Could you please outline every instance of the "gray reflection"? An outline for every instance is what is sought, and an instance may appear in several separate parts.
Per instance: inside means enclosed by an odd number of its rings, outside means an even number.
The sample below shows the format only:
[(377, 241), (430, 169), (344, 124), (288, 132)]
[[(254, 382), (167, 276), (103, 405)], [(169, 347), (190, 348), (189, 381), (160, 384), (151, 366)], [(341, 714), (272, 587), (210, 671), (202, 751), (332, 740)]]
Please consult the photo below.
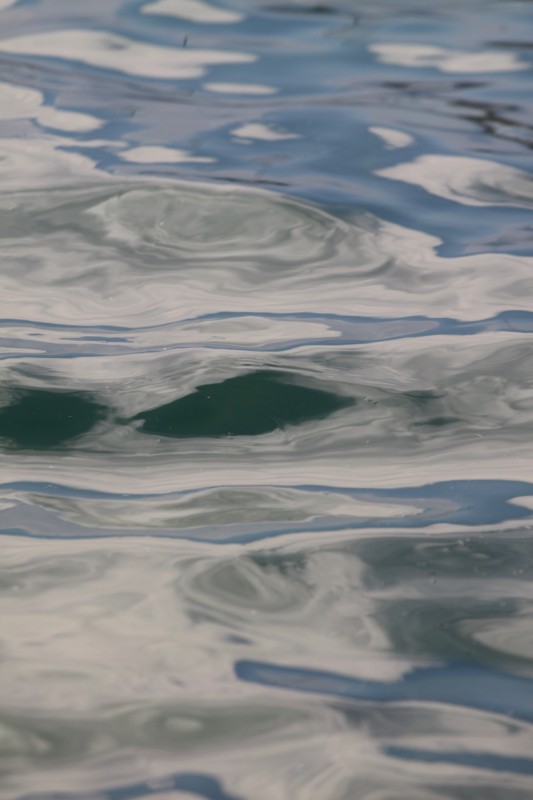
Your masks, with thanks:
[[(510, 760), (529, 760), (533, 733), (529, 723), (489, 711), (413, 699), (399, 703), (306, 696), (304, 683), (294, 691), (242, 684), (235, 677), (232, 664), (240, 658), (252, 658), (343, 672), (386, 686), (400, 685), (414, 660), (447, 656), (426, 631), (418, 641), (416, 604), (444, 608), (456, 616), (465, 588), (463, 616), (476, 614), (477, 631), (493, 623), (493, 608), (514, 583), (517, 594), (527, 588), (527, 574), (514, 575), (516, 565), (529, 563), (529, 544), (526, 536), (462, 541), (450, 536), (433, 542), (425, 536), (377, 541), (372, 537), (352, 537), (314, 547), (294, 542), (245, 554), (236, 549), (221, 556), (208, 546), (158, 540), (36, 542), (5, 536), (0, 591), (5, 612), (0, 622), (3, 656), (0, 669), (4, 698), (0, 707), (1, 769), (18, 797), (45, 792), (77, 797), (81, 785), (84, 792), (130, 791), (153, 778), (159, 791), (184, 788), (178, 774), (216, 774), (228, 793), (241, 797), (290, 796), (305, 800), (311, 789), (342, 798), (411, 797), (497, 798), (507, 785), (509, 798), (526, 798), (520, 775), (499, 774), (490, 770), (491, 753)], [(486, 607), (467, 604), (481, 587), (471, 580), (477, 566), (489, 578)], [(523, 612), (507, 602), (505, 612), (509, 627)], [(408, 661), (399, 659), (409, 628)], [(448, 765), (462, 755), (462, 766), (451, 773)], [(439, 577), (433, 583), (425, 573), (431, 566)], [(449, 761), (431, 757), (448, 752)], [(480, 753), (488, 761), (479, 768)], [(149, 768), (143, 754), (150, 752)]]
[(533, 639), (525, 632), (533, 617), (533, 595), (528, 585), (533, 571), (533, 547), (527, 534), (510, 534), (505, 537), (464, 535), (452, 538), (437, 537), (428, 543), (416, 539), (389, 540), (387, 544), (366, 542), (359, 552), (366, 564), (365, 581), (376, 597), (378, 618), (387, 631), (395, 651), (411, 654), (416, 657), (427, 655), (448, 661), (474, 661), (518, 670), (523, 674), (531, 674), (530, 661), (533, 651)]
[[(44, 323), (118, 327), (143, 340), (140, 330), (205, 317), (212, 327), (211, 343), (219, 345), (226, 341), (222, 314), (264, 315), (266, 327), (280, 325), (265, 315), (336, 314), (342, 316), (398, 318), (399, 307), (404, 317), (449, 317), (459, 320), (480, 320), (510, 309), (519, 294), (523, 310), (530, 309), (531, 258), (499, 253), (444, 259), (435, 253), (441, 241), (433, 236), (356, 213), (344, 220), (304, 203), (257, 190), (179, 182), (129, 181), (111, 184), (103, 179), (96, 187), (11, 193), (1, 203), (4, 221), (0, 243), (6, 266), (0, 281), (0, 315), (12, 320), (14, 308), (24, 308), (24, 322), (38, 323), (44, 341), (53, 335)], [(24, 188), (50, 180), (50, 170), (66, 181), (71, 171), (95, 178), (95, 166), (87, 157), (57, 149), (62, 141), (48, 142), (45, 161), (39, 142), (23, 146), (10, 141), (4, 150), (10, 157), (1, 163), (9, 186)], [(490, 194), (478, 201), (478, 191), (469, 172), (452, 194), (465, 202), (523, 202), (529, 190), (525, 177), (518, 186), (503, 184), (498, 172)], [(168, 347), (167, 332), (162, 332), (157, 343)], [(302, 318), (302, 341), (311, 322)], [(440, 166), (447, 174), (441, 178), (449, 182), (450, 169)], [(490, 162), (478, 161), (478, 171)]]

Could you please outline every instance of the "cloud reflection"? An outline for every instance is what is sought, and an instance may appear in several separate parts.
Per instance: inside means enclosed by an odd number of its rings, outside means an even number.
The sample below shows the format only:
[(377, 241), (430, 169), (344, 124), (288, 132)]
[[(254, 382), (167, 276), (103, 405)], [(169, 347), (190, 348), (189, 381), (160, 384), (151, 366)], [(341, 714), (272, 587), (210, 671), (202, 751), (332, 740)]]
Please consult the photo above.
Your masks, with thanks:
[(291, 133), (287, 131), (280, 130), (271, 126), (266, 125), (262, 123), (247, 123), (231, 131), (232, 135), (242, 138), (249, 139), (254, 139), (262, 141), (280, 141), (300, 138), (298, 134)]
[(483, 159), (446, 155), (429, 154), (419, 157), (415, 160), (379, 170), (375, 174), (394, 180), (404, 181), (421, 187), (432, 194), (464, 205), (479, 206), (494, 206), (505, 205), (529, 208), (533, 208), (533, 174), (499, 163)]
[(73, 29), (37, 33), (6, 39), (0, 42), (0, 52), (70, 60), (84, 63), (95, 67), (108, 69), (146, 78), (177, 79), (197, 78), (206, 74), (208, 67), (213, 65), (250, 63), (256, 60), (256, 56), (244, 53), (188, 48), (174, 48), (153, 45), (107, 32), (101, 32), (82, 29)]
[(369, 128), (369, 131), (379, 137), (384, 142), (386, 146), (392, 149), (402, 148), (414, 144), (414, 139), (411, 135), (404, 132), (392, 129), (373, 126)]
[(102, 126), (102, 120), (85, 113), (63, 110), (45, 104), (43, 92), (24, 86), (18, 86), (7, 83), (0, 83), (0, 120), (31, 119), (36, 119), (38, 123), (45, 127), (53, 128), (67, 132), (83, 132), (92, 131)]
[(171, 16), (187, 20), (198, 23), (219, 24), (227, 24), (236, 23), (240, 21), (244, 18), (243, 14), (208, 3), (203, 0), (155, 0), (144, 5), (141, 9), (142, 13), (156, 15)]
[(407, 67), (424, 68), (432, 67), (447, 73), (472, 73), (512, 72), (519, 70), (528, 69), (528, 64), (522, 61), (512, 52), (494, 50), (477, 52), (453, 50), (441, 47), (411, 43), (378, 43), (369, 45), (370, 50), (382, 63)]
[(215, 82), (204, 83), (204, 89), (214, 93), (242, 95), (270, 95), (274, 94), (279, 90), (275, 87), (261, 84), (243, 83)]
[(138, 147), (120, 151), (120, 158), (133, 163), (146, 164), (171, 163), (214, 163), (216, 159), (204, 156), (196, 156), (184, 150), (177, 148), (158, 146), (138, 146)]

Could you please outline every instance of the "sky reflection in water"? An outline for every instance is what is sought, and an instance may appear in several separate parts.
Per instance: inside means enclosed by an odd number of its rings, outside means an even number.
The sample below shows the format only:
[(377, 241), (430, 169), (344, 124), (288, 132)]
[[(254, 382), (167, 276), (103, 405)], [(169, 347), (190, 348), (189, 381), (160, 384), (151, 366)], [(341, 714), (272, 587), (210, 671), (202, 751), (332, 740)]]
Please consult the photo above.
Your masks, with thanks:
[(89, 6), (69, 0), (0, 0), (0, 359), (0, 509), (2, 541), (0, 580), (0, 800), (192, 800), (530, 800), (533, 784), (531, 682), (533, 675), (533, 479), (531, 473), (533, 307), (531, 3), (471, 0), (284, 3), (192, 0), (98, 0)]

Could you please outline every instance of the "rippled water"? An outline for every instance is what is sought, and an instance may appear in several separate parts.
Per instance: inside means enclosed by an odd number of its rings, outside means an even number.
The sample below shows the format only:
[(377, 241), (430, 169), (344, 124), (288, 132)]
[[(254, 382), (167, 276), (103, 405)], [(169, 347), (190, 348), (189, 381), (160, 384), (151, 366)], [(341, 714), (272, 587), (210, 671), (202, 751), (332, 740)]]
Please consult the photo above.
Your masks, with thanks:
[(533, 349), (533, 80), (533, 5), (525, 0), (336, 0), (272, 2), (263, 0), (0, 0), (0, 451), (0, 799), (7, 800), (529, 800), (533, 795)]

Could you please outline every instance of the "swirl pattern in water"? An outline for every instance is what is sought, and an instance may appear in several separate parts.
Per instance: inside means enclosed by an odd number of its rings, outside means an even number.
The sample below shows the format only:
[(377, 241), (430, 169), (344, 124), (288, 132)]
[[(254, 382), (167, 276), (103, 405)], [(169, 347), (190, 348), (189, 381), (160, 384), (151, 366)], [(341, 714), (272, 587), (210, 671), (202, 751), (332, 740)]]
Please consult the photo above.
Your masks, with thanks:
[(0, 355), (3, 367), (0, 377), (0, 800), (529, 800), (533, 793), (533, 616), (532, 335), (533, 331), (532, 10), (528, 0), (350, 1), (108, 0), (87, 5), (64, 0), (0, 0)]

